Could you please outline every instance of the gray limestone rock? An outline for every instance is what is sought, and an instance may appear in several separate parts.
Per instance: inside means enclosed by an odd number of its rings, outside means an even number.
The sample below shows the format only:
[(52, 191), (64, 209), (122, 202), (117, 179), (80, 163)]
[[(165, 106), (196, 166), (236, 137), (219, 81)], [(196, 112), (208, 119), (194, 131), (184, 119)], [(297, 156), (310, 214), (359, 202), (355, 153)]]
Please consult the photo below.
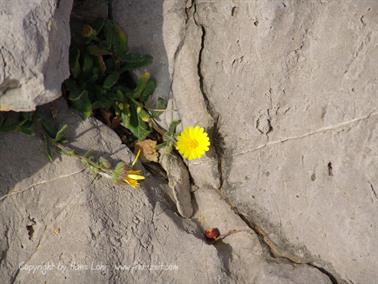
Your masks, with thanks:
[(317, 2), (285, 1), (197, 1), (198, 22), (204, 30), (202, 57), (199, 63), (205, 92), (213, 111), (219, 115), (219, 132), (225, 141), (221, 161), (224, 193), (243, 215), (260, 224), (271, 233), (271, 238), (280, 242), (294, 253), (322, 262), (327, 269), (336, 272), (341, 278), (354, 283), (373, 283), (378, 277), (378, 200), (375, 193), (378, 182), (378, 97), (378, 65), (375, 59), (378, 55), (378, 1), (321, 1)]
[(193, 209), (191, 197), (191, 185), (188, 170), (185, 165), (181, 158), (177, 154), (173, 152), (169, 153), (165, 153), (165, 151), (159, 151), (160, 154), (159, 161), (160, 164), (167, 174), (168, 181), (168, 185), (170, 189), (170, 196), (175, 203), (178, 211), (180, 215), (186, 218), (190, 218), (193, 214)]
[(215, 189), (201, 188), (194, 193), (198, 208), (194, 217), (203, 228), (218, 228), (224, 237), (216, 242), (214, 245), (223, 264), (225, 270), (230, 278), (231, 283), (255, 283), (259, 284), (276, 283), (332, 283), (329, 277), (313, 267), (306, 264), (299, 264), (295, 265), (280, 263), (274, 263), (264, 249), (255, 232), (241, 220)]
[(0, 1), (0, 8), (0, 60), (0, 111), (33, 111), (36, 106), (47, 103), (61, 96), (61, 84), (69, 76), (68, 55), (70, 40), (69, 18), (72, 4), (72, 0), (65, 1), (47, 0), (35, 0), (27, 1), (16, 0), (12, 1)]
[[(147, 178), (138, 191), (125, 185), (113, 185), (110, 180), (103, 178), (95, 178), (76, 158), (60, 156), (50, 163), (47, 158), (43, 141), (36, 137), (31, 137), (16, 133), (0, 135), (0, 157), (8, 163), (0, 169), (0, 191), (2, 198), (0, 202), (0, 278), (2, 283), (101, 283), (205, 283), (215, 283), (223, 275), (222, 266), (214, 247), (205, 243), (197, 227), (192, 221), (181, 219), (162, 194), (167, 186), (146, 173)], [(82, 121), (78, 115), (66, 109), (64, 104), (57, 104), (54, 108), (60, 109), (58, 119), (62, 123), (70, 123), (67, 136), (75, 148), (85, 150), (91, 149), (94, 156), (104, 156), (114, 162), (121, 160), (128, 162), (132, 159), (130, 151), (121, 142), (117, 135), (101, 123), (93, 119)]]
[[(155, 1), (113, 0), (113, 16), (128, 33), (130, 46), (133, 51), (152, 54), (156, 60), (151, 70), (158, 82), (157, 96), (170, 97), (172, 109), (167, 110), (168, 120), (180, 116), (184, 126), (198, 124), (206, 128), (211, 134), (213, 148), (206, 157), (187, 163), (193, 182), (200, 188), (194, 192), (195, 216), (193, 220), (182, 220), (163, 194), (168, 186), (150, 175), (140, 191), (113, 185), (106, 179), (94, 179), (75, 159), (63, 157), (49, 164), (44, 154), (42, 141), (17, 134), (1, 134), (0, 155), (5, 163), (0, 170), (0, 192), (2, 196), (12, 189), (25, 191), (11, 195), (0, 202), (0, 236), (0, 278), (6, 281), (38, 283), (47, 280), (54, 283), (89, 281), (93, 282), (140, 283), (152, 282), (158, 275), (160, 282), (191, 283), (336, 283), (374, 283), (378, 277), (378, 171), (378, 63), (378, 2), (373, 0), (349, 1), (256, 1), (195, 0), (191, 1)], [(72, 144), (81, 149), (92, 148), (98, 154), (109, 153), (114, 160), (131, 161), (130, 153), (113, 132), (94, 119), (84, 122), (65, 109), (63, 115), (70, 123), (70, 137), (76, 139)], [(265, 240), (259, 239), (251, 224), (257, 224), (280, 249), (301, 259), (304, 263), (297, 265), (280, 258), (269, 258)], [(18, 78), (5, 79), (5, 72), (19, 72), (25, 64), (23, 54), (16, 63), (8, 63), (0, 74), (1, 92), (18, 90)], [(205, 243), (196, 222), (203, 228), (218, 227), (222, 233), (233, 232), (212, 246)], [(54, 268), (47, 274), (27, 272), (31, 264), (45, 264), (49, 263), (68, 267), (62, 272)], [(172, 264), (178, 266), (178, 270), (141, 271), (145, 265)], [(22, 10), (38, 8), (30, 17), (41, 11), (40, 1), (34, 0)], [(91, 271), (78, 265), (92, 263), (99, 269)], [(4, 94), (0, 99), (1, 109), (7, 108)], [(2, 48), (0, 58), (13, 58)], [(9, 11), (9, 4), (0, 4), (0, 10)], [(29, 102), (18, 105), (19, 109), (30, 106)], [(1, 21), (10, 15), (2, 13)], [(118, 265), (132, 265), (122, 269)], [(28, 36), (34, 37), (32, 28)]]
[[(288, 251), (329, 271), (340, 281), (350, 281), (354, 283), (373, 283), (378, 277), (378, 216), (377, 212), (378, 156), (378, 101), (377, 97), (378, 83), (377, 45), (378, 35), (378, 1), (221, 1), (198, 0), (194, 1), (155, 1), (162, 5), (163, 20), (157, 24), (155, 41), (159, 34), (167, 56), (171, 92), (185, 126), (195, 123), (216, 131), (215, 152), (200, 160), (188, 163), (191, 175), (198, 186), (222, 187), (222, 191), (232, 205), (249, 220), (262, 226), (272, 240)], [(131, 5), (136, 5), (135, 1), (122, 1)], [(139, 17), (130, 13), (128, 17)]]

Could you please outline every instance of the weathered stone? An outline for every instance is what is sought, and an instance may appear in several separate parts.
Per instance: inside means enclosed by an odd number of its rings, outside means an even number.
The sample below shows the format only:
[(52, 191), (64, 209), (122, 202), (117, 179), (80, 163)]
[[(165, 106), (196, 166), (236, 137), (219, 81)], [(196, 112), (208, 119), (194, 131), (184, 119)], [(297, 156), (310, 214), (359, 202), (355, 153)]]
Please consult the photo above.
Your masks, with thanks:
[[(113, 0), (113, 15), (114, 19), (125, 31), (128, 37), (128, 42), (130, 50), (145, 54), (149, 54), (153, 56), (153, 64), (147, 68), (158, 82), (157, 87), (154, 93), (154, 98), (161, 97), (168, 99), (171, 86), (171, 81), (169, 75), (168, 63), (167, 56), (161, 36), (163, 19), (163, 1), (135, 0)], [(174, 32), (171, 36), (176, 39)], [(175, 30), (174, 26), (171, 30)]]
[(69, 17), (73, 0), (63, 1), (47, 0), (17, 1), (1, 1), (0, 6), (0, 54), (0, 97), (0, 110), (5, 111), (11, 110), (20, 111), (33, 111), (37, 105), (45, 104), (61, 96), (61, 83), (69, 76), (68, 53), (70, 41)]
[[(180, 109), (180, 118), (184, 127), (186, 126), (198, 124), (210, 131), (214, 124), (214, 119), (208, 114), (206, 103), (203, 99), (200, 79), (197, 69), (200, 54), (202, 30), (195, 22), (192, 16), (191, 1), (181, 1), (169, 0), (165, 1), (131, 0), (115, 0), (113, 4), (114, 18), (128, 34), (130, 49), (144, 53), (150, 54), (155, 58), (152, 66), (148, 68), (157, 80), (158, 86), (154, 94), (155, 98), (160, 97), (169, 98), (172, 94), (181, 94), (173, 97), (175, 101), (174, 104), (170, 104), (165, 114), (163, 114), (162, 125), (167, 127), (172, 120), (172, 117), (177, 118), (176, 112)], [(193, 178), (198, 186), (206, 186), (219, 187), (218, 167), (213, 150), (209, 155), (195, 161), (187, 162)]]
[(194, 192), (198, 206), (198, 210), (194, 218), (205, 228), (218, 228), (225, 237), (215, 243), (220, 258), (228, 275), (231, 279), (233, 283), (251, 283), (252, 278), (254, 283), (264, 284), (269, 283), (331, 283), (329, 277), (318, 270), (306, 264), (295, 265), (272, 263), (266, 253), (264, 253), (262, 246), (254, 231), (250, 228), (237, 216), (226, 202), (221, 197), (217, 190), (203, 188)]
[[(196, 123), (211, 129), (217, 121), (218, 132), (216, 144), (217, 154), (187, 164), (196, 185), (223, 185), (222, 190), (233, 205), (248, 219), (261, 225), (273, 240), (283, 248), (300, 257), (317, 264), (332, 273), (339, 281), (344, 280), (356, 283), (373, 283), (378, 277), (378, 224), (377, 207), (378, 161), (377, 135), (378, 104), (377, 95), (378, 74), (377, 55), (378, 5), (376, 1), (343, 2), (337, 1), (198, 1), (163, 1), (163, 22), (157, 22), (156, 39), (162, 42), (159, 46), (166, 50), (173, 96), (185, 126)], [(127, 17), (139, 18), (130, 12)], [(136, 5), (135, 1), (124, 1), (132, 5)], [(142, 9), (148, 9), (143, 3)]]
[(188, 170), (182, 160), (178, 155), (173, 152), (168, 154), (163, 151), (160, 151), (159, 163), (166, 172), (168, 179), (168, 185), (170, 189), (170, 196), (176, 205), (177, 209), (181, 216), (189, 218), (193, 215), (193, 209), (191, 197), (191, 186), (189, 174)]
[[(0, 201), (0, 248), (1, 252), (0, 277), (3, 283), (65, 283), (101, 283), (105, 282), (124, 283), (153, 283), (158, 279), (159, 283), (216, 283), (217, 279), (223, 275), (222, 266), (214, 247), (204, 243), (196, 225), (191, 221), (180, 218), (165, 200), (162, 193), (166, 185), (159, 182), (145, 171), (147, 177), (140, 190), (135, 190), (125, 185), (114, 186), (110, 180), (103, 178), (96, 178), (75, 158), (62, 156), (50, 163), (47, 158), (43, 141), (36, 137), (31, 137), (16, 133), (0, 135), (0, 155), (3, 161), (8, 161), (0, 170), (0, 193), (4, 199)], [(75, 141), (72, 145), (85, 151), (91, 149), (94, 156), (102, 155), (114, 162), (121, 160), (128, 162), (132, 159), (130, 151), (121, 142), (117, 135), (103, 124), (93, 119), (82, 121), (76, 113), (65, 109), (64, 105), (60, 104), (56, 108), (60, 110), (57, 120), (70, 124), (67, 135), (70, 141)], [(29, 269), (38, 269), (37, 265), (41, 265), (38, 271), (33, 272)], [(5, 193), (11, 193), (8, 197), (4, 198)], [(45, 276), (42, 268), (47, 269)]]
[(196, 1), (197, 21), (204, 31), (200, 63), (200, 71), (203, 77), (203, 88), (213, 112), (220, 115), (219, 126), (220, 133), (224, 140), (224, 153), (221, 161), (224, 184), (223, 191), (235, 207), (248, 218), (261, 225), (271, 233), (271, 238), (281, 242), (282, 247), (288, 244), (296, 246), (293, 252), (318, 263), (341, 278), (356, 283), (373, 283), (378, 277), (378, 223), (376, 190), (378, 182), (378, 100), (376, 95), (378, 88), (378, 66), (375, 59), (378, 55), (378, 3), (374, 1), (347, 2), (333, 1), (306, 2), (292, 1)]
[[(1, 243), (1, 279), (11, 280), (21, 260), (30, 258), (30, 263), (52, 258), (65, 263), (93, 261), (99, 263), (132, 263), (175, 262), (185, 269), (175, 273), (165, 272), (159, 275), (164, 282), (227, 282), (286, 283), (328, 283), (335, 278), (340, 283), (374, 283), (378, 276), (378, 237), (377, 194), (378, 142), (377, 57), (378, 5), (376, 1), (207, 1), (157, 1), (113, 0), (114, 17), (128, 33), (131, 50), (154, 55), (155, 62), (151, 70), (159, 84), (156, 96), (173, 96), (174, 101), (166, 114), (172, 119), (177, 108), (184, 125), (199, 124), (215, 134), (212, 143), (215, 147), (208, 157), (187, 164), (194, 182), (201, 187), (194, 194), (197, 207), (196, 220), (203, 228), (218, 227), (222, 233), (234, 232), (212, 246), (204, 244), (197, 228), (191, 221), (178, 219), (170, 205), (160, 194), (164, 186), (151, 177), (143, 191), (122, 191), (105, 180), (93, 181), (92, 176), (84, 172), (74, 174), (63, 170), (81, 170), (81, 165), (72, 159), (65, 158), (48, 165), (43, 155), (23, 159), (23, 166), (11, 159), (28, 146), (29, 152), (42, 149), (42, 141), (22, 140), (19, 135), (7, 136), (7, 141), (17, 138), (23, 146), (0, 144), (1, 155), (8, 162), (0, 174), (2, 192), (14, 187), (23, 188), (58, 175), (62, 179), (35, 186), (34, 190), (11, 196), (0, 203), (2, 224), (1, 234), (7, 236)], [(232, 211), (231, 205), (252, 224), (258, 224), (279, 247), (310, 264), (292, 265), (279, 258), (270, 259), (253, 230)], [(156, 274), (150, 273), (122, 273), (112, 271), (103, 275), (91, 273), (70, 273), (71, 281), (150, 282)], [(89, 140), (99, 151), (112, 152), (121, 145), (109, 143), (114, 134), (92, 119), (91, 126), (102, 138), (90, 139), (78, 138), (76, 146), (87, 149)], [(21, 280), (31, 275), (35, 283), (41, 279), (22, 270), (16, 280)], [(48, 278), (54, 282), (63, 282), (64, 273)], [(129, 152), (125, 149), (116, 159), (130, 159)], [(214, 189), (220, 187), (229, 207)], [(48, 234), (51, 227), (58, 236), (58, 242)], [(61, 190), (51, 194), (52, 184)], [(315, 267), (328, 271), (330, 278)], [(76, 137), (82, 131), (74, 131), (71, 137)]]

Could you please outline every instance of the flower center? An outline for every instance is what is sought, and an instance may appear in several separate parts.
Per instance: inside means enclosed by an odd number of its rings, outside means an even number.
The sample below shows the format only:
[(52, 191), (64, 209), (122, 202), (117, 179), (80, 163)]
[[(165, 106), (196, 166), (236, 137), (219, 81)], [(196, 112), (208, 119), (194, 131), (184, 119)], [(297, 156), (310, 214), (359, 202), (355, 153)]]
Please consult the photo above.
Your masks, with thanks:
[(188, 142), (188, 147), (192, 149), (194, 149), (198, 147), (199, 145), (198, 141), (194, 139), (190, 139)]

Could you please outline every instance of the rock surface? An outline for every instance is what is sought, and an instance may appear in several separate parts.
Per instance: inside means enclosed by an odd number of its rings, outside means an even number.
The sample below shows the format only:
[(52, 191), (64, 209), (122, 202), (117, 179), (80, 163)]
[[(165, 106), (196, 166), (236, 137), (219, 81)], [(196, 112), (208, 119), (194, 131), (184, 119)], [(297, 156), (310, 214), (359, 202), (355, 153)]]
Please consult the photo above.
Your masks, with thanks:
[[(168, 98), (171, 86), (171, 81), (169, 77), (169, 68), (166, 51), (164, 47), (164, 43), (161, 39), (161, 33), (163, 18), (163, 1), (135, 0), (113, 0), (113, 16), (117, 23), (123, 27), (128, 37), (128, 44), (130, 49), (145, 54), (149, 54), (153, 56), (153, 64), (147, 68), (151, 72), (158, 83), (157, 88), (154, 93), (155, 98), (159, 97)], [(172, 25), (172, 40), (177, 40), (175, 28)]]
[[(160, 54), (165, 52), (168, 63), (170, 90), (175, 101), (184, 125), (199, 124), (212, 130), (215, 150), (205, 158), (188, 164), (194, 182), (200, 187), (221, 188), (225, 197), (250, 223), (259, 224), (279, 246), (304, 260), (324, 268), (340, 282), (363, 283), (374, 283), (378, 277), (378, 214), (377, 210), (378, 158), (378, 65), (376, 61), (378, 54), (378, 3), (374, 1), (207, 1), (166, 1), (154, 1), (160, 8), (155, 13), (163, 12), (162, 21), (155, 21), (155, 41), (159, 41), (158, 50), (146, 48), (145, 52)], [(128, 24), (139, 19), (140, 14), (132, 14), (137, 10), (143, 14), (148, 8), (147, 2), (117, 1), (122, 7), (129, 6), (129, 13), (118, 12)], [(151, 40), (139, 36), (138, 43), (142, 46)], [(154, 19), (161, 18), (150, 10)], [(146, 30), (142, 29), (137, 33), (144, 34)]]
[(70, 41), (69, 18), (72, 4), (72, 0), (65, 1), (47, 0), (38, 0), (26, 1), (17, 0), (13, 1), (0, 1), (0, 8), (0, 57), (0, 111), (28, 111), (35, 110), (36, 106), (47, 103), (61, 96), (61, 84), (69, 76), (68, 53)]
[(193, 209), (191, 197), (191, 184), (188, 170), (185, 165), (181, 158), (178, 154), (174, 153), (166, 153), (162, 150), (158, 152), (160, 153), (159, 162), (161, 166), (167, 174), (169, 188), (171, 189), (169, 193), (171, 200), (175, 202), (177, 210), (182, 217), (188, 218), (192, 217), (193, 213)]
[[(50, 163), (47, 159), (44, 142), (37, 137), (31, 137), (16, 133), (1, 134), (0, 156), (9, 162), (0, 173), (0, 233), (2, 237), (0, 244), (0, 277), (4, 283), (108, 283), (248, 283), (253, 279), (254, 283), (265, 284), (274, 281), (281, 283), (331, 283), (329, 277), (311, 266), (274, 263), (269, 259), (256, 235), (232, 210), (215, 189), (202, 189), (195, 192), (197, 211), (194, 221), (178, 217), (174, 206), (165, 197), (167, 185), (145, 172), (147, 177), (140, 191), (124, 185), (113, 185), (110, 180), (93, 176), (76, 158), (60, 156)], [(67, 109), (63, 102), (59, 101), (45, 108), (55, 113), (57, 121), (70, 125), (65, 136), (77, 151), (84, 152), (90, 148), (93, 156), (106, 158), (114, 164), (121, 159), (129, 163), (133, 156), (112, 130), (94, 119), (82, 121), (76, 113)], [(216, 226), (223, 232), (236, 231), (214, 245), (205, 241), (201, 227), (196, 224), (201, 224), (202, 228)]]
[(260, 224), (271, 233), (271, 238), (285, 245), (292, 245), (292, 252), (317, 263), (324, 263), (326, 268), (335, 272), (343, 279), (355, 283), (374, 283), (378, 277), (378, 202), (376, 191), (378, 180), (378, 65), (375, 61), (378, 55), (378, 1), (351, 2), (323, 1), (314, 3), (295, 1), (242, 1), (238, 4), (198, 1), (197, 7), (198, 21), (203, 28), (203, 46), (200, 68), (203, 79), (204, 91), (214, 112), (219, 114), (219, 131), (224, 140), (224, 147), (221, 159), (224, 185), (222, 189), (234, 206), (249, 219)]
[(232, 283), (254, 283), (258, 284), (279, 283), (332, 283), (329, 277), (310, 265), (304, 264), (294, 265), (286, 263), (275, 263), (268, 255), (258, 238), (254, 230), (247, 226), (223, 199), (215, 189), (201, 188), (194, 193), (198, 208), (194, 217), (203, 228), (218, 228), (225, 237), (221, 240), (216, 242), (214, 245), (223, 264), (224, 268)]
[[(148, 283), (158, 279), (162, 283), (339, 283), (375, 283), (378, 278), (378, 171), (378, 63), (378, 3), (374, 1), (233, 1), (217, 0), (159, 1), (113, 0), (113, 16), (128, 33), (131, 50), (153, 54), (155, 62), (151, 70), (159, 84), (156, 96), (173, 97), (172, 108), (167, 113), (171, 116), (177, 108), (184, 125), (200, 124), (208, 129), (212, 137), (213, 148), (207, 156), (197, 161), (187, 163), (193, 181), (198, 188), (192, 195), (195, 214), (192, 220), (182, 219), (176, 213), (175, 205), (166, 198), (167, 185), (150, 175), (140, 192), (114, 185), (106, 179), (95, 179), (73, 158), (62, 157), (49, 164), (45, 156), (43, 141), (13, 133), (0, 135), (0, 157), (7, 162), (1, 166), (0, 183), (0, 242), (0, 279), (11, 283), (70, 282)], [(131, 155), (114, 133), (95, 120), (81, 121), (78, 116), (59, 105), (61, 122), (68, 121), (73, 145), (84, 150), (90, 148), (98, 154), (110, 153), (112, 159), (130, 161)], [(201, 230), (218, 227), (225, 237), (212, 245), (204, 241)], [(6, 82), (7, 96), (0, 95), (0, 105), (12, 90), (18, 83), (12, 80)], [(166, 265), (166, 269), (146, 272), (150, 265)], [(36, 0), (25, 6), (31, 9), (43, 1)], [(16, 103), (20, 108), (30, 104), (27, 99)], [(8, 10), (8, 4), (0, 4), (0, 10)], [(18, 61), (4, 67), (18, 66)], [(50, 268), (45, 276), (41, 270)], [(27, 269), (39, 269), (35, 274)]]
[[(74, 158), (64, 156), (55, 159), (53, 163), (48, 162), (43, 141), (16, 133), (0, 135), (0, 156), (8, 162), (6, 166), (2, 166), (0, 174), (0, 192), (2, 197), (9, 191), (9, 196), (0, 201), (0, 223), (1, 247), (0, 278), (3, 283), (74, 283), (156, 283), (156, 278), (161, 283), (216, 283), (219, 278), (223, 277), (223, 266), (214, 247), (205, 243), (197, 226), (191, 221), (183, 219), (176, 214), (173, 206), (164, 199), (164, 191), (167, 186), (149, 175), (139, 191), (126, 186), (115, 186), (105, 178), (95, 179), (93, 174), (84, 169), (82, 164)], [(132, 158), (130, 152), (121, 142), (117, 135), (101, 123), (93, 119), (82, 121), (75, 113), (65, 110), (64, 105), (60, 104), (54, 108), (63, 109), (58, 118), (61, 123), (65, 122), (69, 123), (68, 136), (75, 147), (85, 150), (92, 149), (94, 155), (103, 155), (115, 161), (121, 160), (128, 161)]]

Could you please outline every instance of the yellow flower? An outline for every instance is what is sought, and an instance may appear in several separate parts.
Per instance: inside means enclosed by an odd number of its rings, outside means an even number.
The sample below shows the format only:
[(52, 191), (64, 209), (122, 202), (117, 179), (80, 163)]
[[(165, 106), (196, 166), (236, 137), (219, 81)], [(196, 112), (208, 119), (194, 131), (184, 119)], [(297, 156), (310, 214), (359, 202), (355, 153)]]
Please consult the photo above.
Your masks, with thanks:
[(126, 164), (122, 161), (117, 164), (112, 173), (112, 178), (113, 182), (117, 184), (121, 182), (123, 182), (129, 185), (134, 188), (137, 188), (139, 184), (139, 181), (144, 180), (145, 178), (142, 174), (141, 175), (142, 171), (133, 169), (133, 167), (137, 161), (140, 155), (140, 149), (137, 154), (130, 167), (126, 166)]
[(145, 177), (141, 175), (141, 170), (135, 170), (129, 169), (131, 170), (126, 170), (125, 175), (124, 173), (123, 181), (131, 186), (131, 187), (136, 188), (138, 187), (139, 183), (140, 180), (144, 180), (145, 178)]
[(191, 160), (199, 158), (205, 154), (209, 150), (210, 142), (208, 135), (202, 127), (197, 126), (193, 127), (186, 127), (177, 138), (176, 148), (183, 157)]

